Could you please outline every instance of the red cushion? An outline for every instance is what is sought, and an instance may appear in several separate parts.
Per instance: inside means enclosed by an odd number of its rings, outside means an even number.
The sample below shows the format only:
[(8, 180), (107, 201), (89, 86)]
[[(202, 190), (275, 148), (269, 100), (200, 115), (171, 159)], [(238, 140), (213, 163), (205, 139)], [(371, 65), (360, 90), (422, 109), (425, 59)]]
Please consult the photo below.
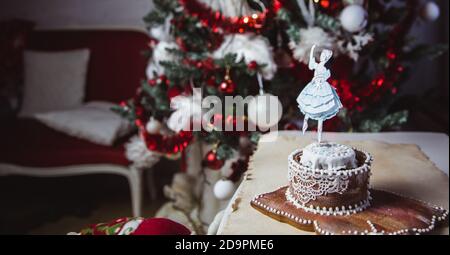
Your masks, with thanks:
[(145, 78), (145, 69), (148, 62), (142, 53), (148, 49), (149, 36), (145, 32), (121, 30), (53, 30), (51, 31), (36, 31), (32, 33), (29, 43), (28, 48), (33, 50), (48, 51), (56, 51), (85, 48), (90, 48), (90, 57), (86, 85), (86, 101), (99, 100), (118, 102), (129, 99), (135, 95), (136, 90), (140, 85), (140, 81)]
[(124, 148), (123, 143), (126, 139), (111, 147), (96, 144), (69, 136), (49, 128), (35, 120), (29, 119), (21, 119), (10, 123), (5, 123), (0, 126), (0, 162), (33, 167), (50, 167), (85, 164), (114, 164), (126, 166), (130, 164), (124, 154)]

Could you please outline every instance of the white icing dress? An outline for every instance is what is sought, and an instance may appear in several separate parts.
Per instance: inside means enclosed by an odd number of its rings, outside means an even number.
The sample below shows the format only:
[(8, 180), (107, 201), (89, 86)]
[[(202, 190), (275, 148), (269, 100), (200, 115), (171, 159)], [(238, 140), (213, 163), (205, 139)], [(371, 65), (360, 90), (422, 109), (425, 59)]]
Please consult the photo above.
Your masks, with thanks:
[(342, 106), (341, 102), (335, 90), (326, 80), (331, 77), (330, 71), (324, 67), (323, 63), (315, 64), (314, 79), (303, 89), (297, 99), (301, 111), (305, 116), (305, 121), (310, 118), (315, 120), (322, 121), (332, 118), (337, 114)]
[(308, 126), (308, 119), (313, 119), (318, 121), (318, 142), (321, 143), (323, 122), (335, 116), (343, 106), (336, 91), (327, 81), (331, 76), (330, 71), (325, 67), (325, 63), (332, 57), (332, 51), (328, 50), (323, 50), (321, 54), (321, 62), (317, 64), (314, 58), (314, 50), (316, 46), (314, 45), (311, 50), (310, 54), (309, 69), (314, 71), (314, 76), (312, 80), (301, 92), (297, 99), (298, 104), (301, 111), (304, 115), (303, 132), (304, 134)]

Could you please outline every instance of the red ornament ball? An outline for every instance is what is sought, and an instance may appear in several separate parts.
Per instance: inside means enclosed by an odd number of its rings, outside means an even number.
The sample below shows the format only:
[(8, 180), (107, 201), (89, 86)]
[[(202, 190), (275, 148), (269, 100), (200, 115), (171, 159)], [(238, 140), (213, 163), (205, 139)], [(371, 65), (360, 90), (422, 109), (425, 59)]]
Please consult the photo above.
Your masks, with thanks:
[(217, 155), (215, 151), (214, 150), (210, 150), (205, 156), (203, 163), (204, 166), (213, 170), (218, 170), (222, 168), (225, 162), (224, 161), (217, 158)]
[(234, 93), (236, 88), (236, 86), (234, 82), (230, 79), (231, 80), (226, 80), (222, 82), (219, 86), (219, 91), (223, 93), (230, 94)]

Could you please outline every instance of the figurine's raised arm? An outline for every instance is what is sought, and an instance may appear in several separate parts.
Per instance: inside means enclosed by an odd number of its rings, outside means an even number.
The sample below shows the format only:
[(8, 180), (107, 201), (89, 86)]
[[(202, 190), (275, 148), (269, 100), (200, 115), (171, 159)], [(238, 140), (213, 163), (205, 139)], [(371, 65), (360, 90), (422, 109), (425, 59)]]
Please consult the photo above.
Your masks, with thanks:
[(317, 64), (314, 57), (314, 51), (316, 47), (316, 45), (313, 45), (310, 52), (309, 67), (310, 70), (314, 70), (316, 68)]

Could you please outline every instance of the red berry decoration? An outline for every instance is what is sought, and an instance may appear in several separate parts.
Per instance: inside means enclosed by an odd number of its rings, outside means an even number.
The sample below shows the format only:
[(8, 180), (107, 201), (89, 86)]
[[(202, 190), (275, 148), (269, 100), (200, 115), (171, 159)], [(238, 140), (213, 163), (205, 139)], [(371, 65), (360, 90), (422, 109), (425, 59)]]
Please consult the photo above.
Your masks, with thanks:
[(182, 92), (182, 90), (177, 87), (172, 87), (168, 89), (167, 94), (168, 98), (171, 99), (181, 94)]
[(161, 83), (167, 83), (167, 79), (168, 80), (166, 75), (160, 75), (159, 78)]
[(124, 108), (127, 107), (128, 107), (128, 103), (125, 101), (121, 101), (120, 104), (120, 106)]
[(248, 65), (248, 69), (250, 70), (254, 70), (253, 71), (257, 69), (258, 67), (258, 63), (255, 61), (251, 61)]
[(157, 83), (158, 82), (154, 79), (150, 79), (149, 78), (148, 83), (151, 87), (154, 87)]
[(206, 82), (208, 86), (212, 87), (216, 87), (217, 86), (216, 81), (216, 77), (214, 76), (210, 76), (207, 80), (207, 82)]
[(207, 59), (203, 61), (203, 65), (205, 69), (210, 70), (212, 70), (216, 68), (215, 65), (214, 60), (211, 58), (207, 58)]
[(188, 49), (188, 47), (187, 47), (185, 42), (184, 41), (181, 37), (177, 37), (175, 40), (178, 45), (179, 46), (181, 50), (186, 52)]
[(182, 94), (187, 95), (192, 95), (193, 93), (193, 87), (189, 84), (188, 84), (184, 86)]
[(213, 170), (218, 170), (222, 168), (225, 162), (224, 161), (217, 158), (217, 156), (216, 151), (212, 150), (206, 154), (204, 159), (203, 162), (203, 166)]
[(236, 86), (234, 82), (230, 79), (231, 80), (226, 80), (222, 82), (219, 86), (219, 91), (223, 93), (230, 94), (234, 93), (236, 88)]
[(300, 130), (299, 126), (296, 124), (292, 122), (290, 122), (284, 125), (284, 130)]
[(140, 119), (136, 119), (135, 121), (135, 125), (138, 127), (142, 127), (143, 125), (142, 120)]

